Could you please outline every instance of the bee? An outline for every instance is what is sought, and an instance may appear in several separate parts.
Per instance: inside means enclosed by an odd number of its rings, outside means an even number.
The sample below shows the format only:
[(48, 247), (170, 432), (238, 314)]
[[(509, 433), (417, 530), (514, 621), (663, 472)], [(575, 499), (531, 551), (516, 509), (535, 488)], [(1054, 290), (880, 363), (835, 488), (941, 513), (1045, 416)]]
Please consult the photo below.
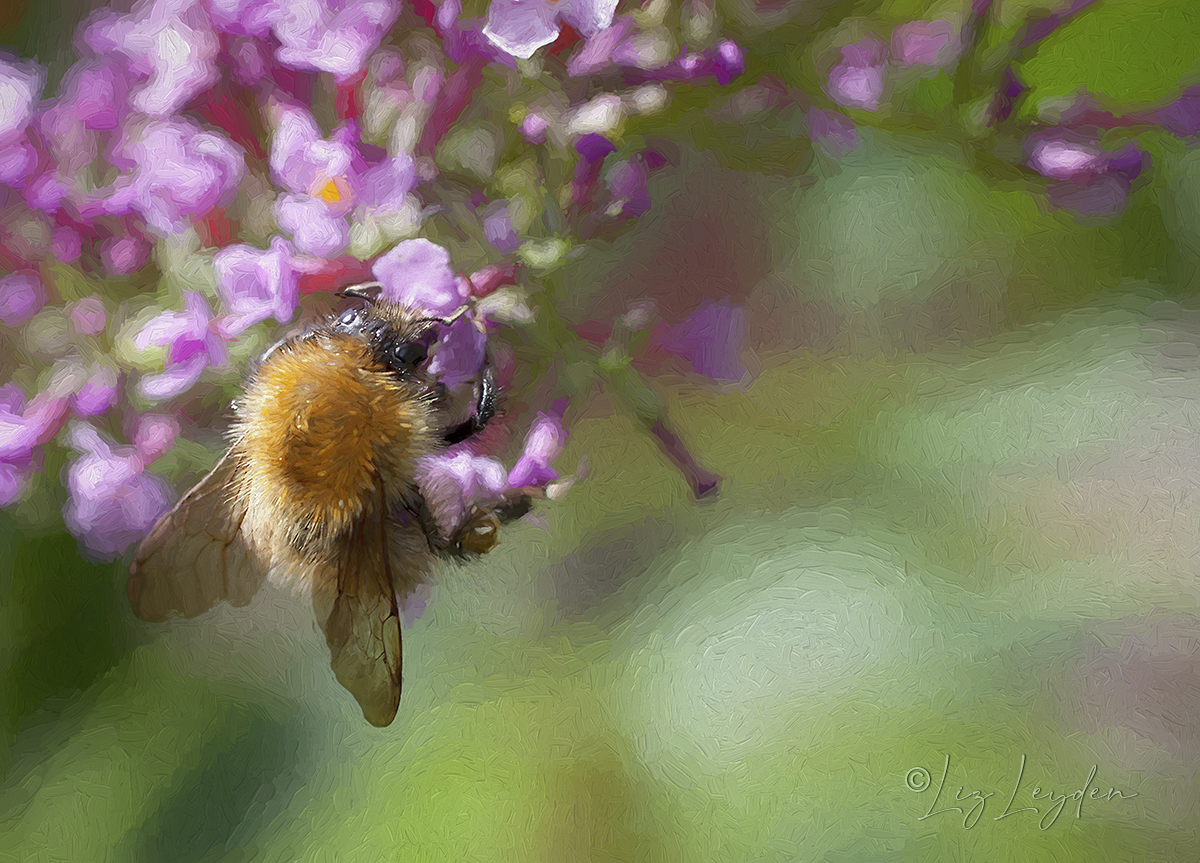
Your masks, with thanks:
[(397, 599), (415, 586), (439, 558), (471, 558), (496, 546), (499, 526), (530, 511), (533, 489), (514, 491), (499, 499), (481, 501), (448, 519), (423, 495), (416, 476), (420, 460), (480, 432), (495, 413), (498, 395), (494, 373), (485, 362), (474, 386), (474, 403), (466, 419), (456, 418), (455, 399), (426, 368), (439, 331), (473, 309), (467, 304), (448, 317), (433, 317), (383, 298), (378, 285), (367, 284), (340, 292), (364, 303), (270, 349), (249, 378), (230, 433), (231, 445), (214, 469), (160, 519), (136, 551), (131, 567), (127, 596), (136, 615), (158, 622), (174, 615), (196, 617), (222, 600), (239, 607), (249, 603), (266, 577), (309, 585), (317, 620), (324, 631), (337, 681), (355, 696), (368, 723), (389, 726), (397, 713), (402, 683), (401, 635)]

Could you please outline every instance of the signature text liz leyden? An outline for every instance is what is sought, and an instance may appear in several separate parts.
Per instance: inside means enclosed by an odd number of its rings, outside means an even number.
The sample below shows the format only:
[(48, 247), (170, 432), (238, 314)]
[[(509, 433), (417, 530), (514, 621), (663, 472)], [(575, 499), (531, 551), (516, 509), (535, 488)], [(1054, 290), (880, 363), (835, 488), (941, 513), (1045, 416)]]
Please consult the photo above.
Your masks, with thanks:
[[(998, 821), (1026, 813), (1040, 814), (1039, 827), (1044, 831), (1057, 821), (1068, 801), (1075, 802), (1075, 819), (1082, 817), (1084, 799), (1097, 800), (1129, 799), (1139, 795), (1110, 787), (1106, 790), (1093, 785), (1099, 766), (1094, 764), (1083, 785), (1076, 790), (1062, 793), (1035, 785), (1028, 797), (1039, 805), (1015, 807), (1025, 779), (1026, 757), (1023, 753), (1012, 790), (1004, 810), (991, 820)], [(952, 812), (963, 814), (963, 828), (971, 829), (979, 822), (990, 798), (996, 793), (979, 790), (964, 790), (967, 786), (959, 785), (952, 800), (946, 792), (946, 783), (950, 770), (950, 757), (948, 753), (931, 804), (919, 821)], [(909, 790), (920, 793), (931, 789), (932, 779), (929, 771), (922, 767), (914, 767), (906, 773), (905, 784)], [(939, 803), (948, 804), (952, 802), (965, 805), (945, 805), (938, 809)], [(1020, 803), (1024, 803), (1026, 798), (1023, 793)]]

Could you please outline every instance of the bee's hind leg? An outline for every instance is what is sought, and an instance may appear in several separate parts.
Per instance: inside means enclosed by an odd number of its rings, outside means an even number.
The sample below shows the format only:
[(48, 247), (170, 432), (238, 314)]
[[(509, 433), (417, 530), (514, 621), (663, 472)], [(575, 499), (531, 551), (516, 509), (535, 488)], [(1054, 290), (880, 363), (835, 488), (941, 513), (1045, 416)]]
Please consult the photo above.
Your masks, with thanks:
[(508, 489), (495, 499), (477, 503), (469, 507), (459, 522), (451, 531), (444, 533), (439, 527), (425, 498), (412, 512), (427, 538), (431, 550), (445, 557), (456, 558), (468, 558), (491, 551), (499, 542), (498, 532), (501, 525), (520, 518), (533, 510), (533, 498), (528, 489)]

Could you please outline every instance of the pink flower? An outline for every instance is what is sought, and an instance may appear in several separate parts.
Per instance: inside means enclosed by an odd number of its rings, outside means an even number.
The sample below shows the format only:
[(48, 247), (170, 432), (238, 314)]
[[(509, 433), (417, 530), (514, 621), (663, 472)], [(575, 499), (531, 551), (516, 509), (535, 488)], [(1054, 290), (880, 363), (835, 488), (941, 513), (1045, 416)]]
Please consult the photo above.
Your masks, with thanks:
[(107, 238), (101, 242), (99, 250), (102, 264), (106, 273), (113, 276), (128, 275), (141, 269), (148, 261), (151, 249), (150, 243), (143, 237), (130, 235)]
[(9, 507), (19, 502), (27, 485), (30, 471), (6, 462), (0, 462), (0, 507)]
[(379, 45), (400, 14), (401, 4), (396, 0), (279, 0), (270, 16), (273, 32), (281, 44), (276, 53), (280, 62), (292, 68), (307, 69), (329, 72), (340, 80), (349, 79), (363, 70), (370, 55)]
[(217, 275), (219, 293), (232, 315), (222, 322), (222, 332), (229, 337), (236, 336), (249, 327), (273, 316), (281, 323), (290, 322), (298, 306), (298, 272), (292, 265), (293, 246), (281, 237), (274, 237), (268, 250), (261, 250), (243, 243), (229, 246), (219, 251), (214, 258), (214, 268)]
[(521, 122), (520, 129), (523, 136), (532, 144), (542, 144), (545, 140), (545, 134), (549, 124), (545, 116), (537, 112), (529, 112)]
[(77, 262), (82, 253), (82, 237), (78, 231), (69, 227), (57, 227), (52, 230), (51, 237), (51, 251), (57, 263), (70, 264)]
[(29, 272), (19, 272), (0, 278), (0, 320), (6, 325), (12, 327), (18, 326), (33, 317), (46, 303), (47, 295), (40, 278)]
[(543, 488), (560, 477), (552, 466), (568, 438), (560, 420), (567, 403), (562, 399), (550, 413), (541, 413), (527, 437), (524, 452), (510, 473), (495, 459), (470, 453), (459, 447), (423, 460), (419, 477), (421, 489), (441, 529), (448, 532), (464, 521), (471, 506), (480, 503), (494, 502), (509, 490)]
[(64, 509), (64, 518), (68, 528), (94, 556), (107, 560), (119, 556), (129, 546), (143, 537), (167, 508), (170, 492), (168, 484), (159, 476), (144, 472), (143, 458), (134, 447), (114, 445), (89, 424), (77, 423), (68, 431), (67, 444), (82, 454), (69, 464), (66, 476), (66, 486), (69, 497)]
[(206, 131), (190, 120), (172, 119), (150, 122), (138, 130), (128, 132), (117, 154), (133, 163), (134, 171), (117, 181), (107, 202), (108, 212), (119, 213), (135, 211), (162, 237), (185, 230), (193, 221), (208, 214), (213, 208), (230, 202), (246, 171), (244, 152), (223, 135)]
[(861, 137), (853, 123), (839, 113), (814, 108), (804, 115), (810, 136), (829, 157), (840, 158), (855, 150), (861, 141)]
[(512, 220), (509, 202), (501, 200), (490, 203), (485, 209), (483, 215), (484, 235), (490, 245), (505, 255), (515, 252), (520, 245), (520, 238)]
[(211, 310), (206, 300), (198, 292), (186, 291), (184, 299), (185, 310), (181, 312), (164, 312), (147, 323), (134, 339), (134, 345), (139, 350), (146, 350), (152, 345), (168, 346), (164, 373), (144, 378), (139, 385), (139, 391), (151, 401), (160, 401), (172, 398), (184, 392), (194, 385), (209, 366), (223, 364), (228, 357), (224, 341), (213, 331)]
[(886, 46), (877, 39), (866, 37), (858, 42), (841, 48), (842, 60), (830, 70), (826, 91), (832, 100), (843, 106), (876, 110), (883, 90)]
[(44, 83), (44, 71), (34, 64), (10, 59), (0, 54), (0, 147), (22, 138), (33, 115), (35, 102), (41, 94)]
[(67, 416), (68, 398), (54, 391), (41, 392), (26, 404), (24, 391), (17, 385), (10, 384), (0, 388), (0, 461), (24, 467), (30, 466), (36, 448), (59, 432)]
[(89, 377), (70, 398), (71, 407), (77, 417), (84, 418), (104, 413), (114, 406), (117, 400), (118, 386), (118, 374), (115, 368), (97, 363), (92, 366)]
[(33, 116), (34, 107), (44, 85), (44, 71), (35, 64), (12, 60), (0, 54), (0, 183), (16, 186), (22, 185), (28, 172), (34, 165), (34, 155), (26, 140), (26, 130)]
[(164, 118), (176, 114), (193, 98), (216, 83), (219, 77), (217, 65), (218, 40), (202, 0), (141, 0), (130, 14), (120, 15), (106, 9), (96, 13), (83, 32), (83, 40), (98, 56), (122, 58), (132, 80), (138, 82), (131, 91), (129, 101), (133, 108), (152, 117)]
[(508, 475), (507, 484), (510, 488), (543, 487), (558, 479), (560, 475), (552, 466), (565, 445), (568, 435), (562, 424), (562, 414), (566, 406), (564, 399), (551, 414), (540, 412), (527, 437), (524, 451)]
[(919, 65), (939, 67), (947, 64), (956, 56), (960, 49), (954, 25), (944, 18), (931, 21), (914, 21), (902, 24), (894, 29), (891, 38), (891, 51), (893, 56), (905, 66)]
[(531, 57), (537, 49), (554, 41), (558, 36), (562, 23), (568, 24), (585, 37), (593, 36), (611, 25), (618, 0), (493, 0), (488, 8), (487, 22), (483, 31), (486, 38), (502, 50), (516, 57), (525, 58)]
[(401, 209), (415, 184), (414, 162), (406, 153), (389, 158), (381, 150), (363, 144), (354, 123), (346, 123), (338, 127), (328, 139), (322, 138), (314, 118), (303, 108), (291, 107), (281, 112), (271, 147), (270, 163), (274, 180), (291, 194), (280, 195), (274, 211), (280, 227), (291, 234), (299, 252), (320, 257), (332, 257), (345, 250), (349, 242), (350, 218), (362, 219), (369, 215), (394, 213)]
[(465, 520), (469, 508), (474, 502), (497, 498), (506, 488), (507, 473), (500, 462), (492, 458), (459, 451), (452, 454), (447, 453), (423, 459), (419, 479), (422, 493), (442, 532), (450, 533)]
[(746, 313), (743, 307), (721, 303), (706, 305), (681, 322), (656, 335), (655, 344), (661, 351), (679, 356), (689, 361), (696, 372), (714, 380), (741, 381), (747, 372), (739, 357), (746, 326)]
[(1083, 180), (1104, 169), (1105, 161), (1099, 148), (1073, 140), (1065, 137), (1043, 137), (1035, 140), (1030, 148), (1029, 163), (1030, 167), (1049, 178), (1063, 180)]
[(171, 415), (145, 414), (138, 417), (133, 438), (135, 448), (146, 464), (151, 463), (172, 448), (180, 430), (179, 421)]

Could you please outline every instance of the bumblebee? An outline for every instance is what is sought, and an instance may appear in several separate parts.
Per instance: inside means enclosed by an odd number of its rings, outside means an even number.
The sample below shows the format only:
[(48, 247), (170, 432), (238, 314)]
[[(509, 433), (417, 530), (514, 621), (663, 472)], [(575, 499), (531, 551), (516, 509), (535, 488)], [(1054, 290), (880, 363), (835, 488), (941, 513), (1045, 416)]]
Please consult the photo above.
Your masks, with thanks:
[(439, 558), (470, 558), (496, 546), (500, 524), (529, 512), (533, 490), (514, 491), (498, 499), (481, 501), (450, 518), (432, 508), (416, 481), (419, 460), (481, 432), (495, 413), (498, 394), (493, 371), (485, 364), (474, 387), (474, 403), (466, 419), (455, 419), (454, 398), (426, 368), (439, 331), (472, 310), (468, 304), (446, 318), (423, 316), (421, 311), (383, 299), (376, 284), (342, 290), (341, 294), (365, 303), (270, 349), (248, 381), (231, 432), (231, 446), (213, 470), (160, 519), (138, 549), (131, 566), (127, 597), (140, 618), (157, 622), (173, 615), (197, 616), (223, 600), (240, 607), (249, 603), (266, 577), (309, 585), (317, 618), (325, 634), (336, 679), (355, 696), (368, 722), (387, 727), (397, 712), (403, 679), (398, 599), (416, 585)]

